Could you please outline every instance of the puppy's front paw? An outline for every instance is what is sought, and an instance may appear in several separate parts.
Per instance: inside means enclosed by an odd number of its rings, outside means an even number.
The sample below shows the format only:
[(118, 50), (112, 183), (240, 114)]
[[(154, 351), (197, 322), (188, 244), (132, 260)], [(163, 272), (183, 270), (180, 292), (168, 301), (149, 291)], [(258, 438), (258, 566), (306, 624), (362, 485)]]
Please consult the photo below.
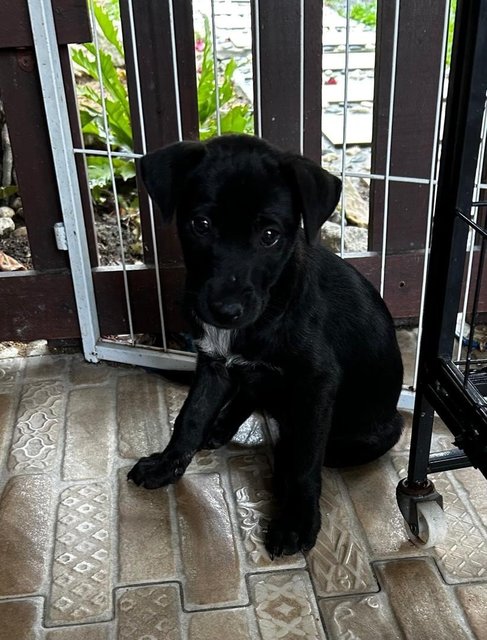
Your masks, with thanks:
[(141, 458), (128, 473), (127, 479), (133, 481), (134, 483), (147, 489), (156, 489), (167, 485), (173, 483), (183, 475), (191, 459), (191, 454), (179, 457), (171, 457), (163, 453), (155, 453), (148, 457)]
[(315, 544), (320, 527), (320, 520), (319, 515), (313, 519), (309, 526), (305, 526), (301, 523), (296, 523), (286, 519), (278, 519), (272, 520), (267, 530), (265, 537), (265, 546), (272, 560), (283, 555), (292, 555), (301, 551), (305, 553), (311, 549)]

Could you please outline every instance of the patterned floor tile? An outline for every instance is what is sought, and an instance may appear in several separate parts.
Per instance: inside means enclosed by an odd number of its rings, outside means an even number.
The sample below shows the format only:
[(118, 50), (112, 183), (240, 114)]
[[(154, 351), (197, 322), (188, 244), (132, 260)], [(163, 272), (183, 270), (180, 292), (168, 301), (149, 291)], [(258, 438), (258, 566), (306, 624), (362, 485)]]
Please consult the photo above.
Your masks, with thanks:
[(305, 566), (305, 561), (301, 554), (279, 558), (272, 562), (263, 544), (264, 533), (272, 514), (273, 501), (272, 486), (272, 474), (268, 458), (262, 454), (249, 454), (231, 458), (229, 462), (231, 482), (233, 490), (241, 536), (246, 555), (246, 559), (251, 570), (273, 567), (284, 567), (293, 568)]
[(60, 424), (64, 416), (64, 386), (62, 382), (45, 381), (33, 383), (25, 387), (21, 397), (13, 438), (8, 466), (9, 470), (15, 473), (36, 473), (49, 471), (54, 467), (57, 456)]
[(333, 598), (321, 600), (320, 607), (328, 637), (332, 640), (403, 640), (404, 636), (398, 627), (387, 597), (385, 593), (378, 593), (369, 595), (346, 598)]
[(294, 640), (298, 638), (305, 640), (324, 640), (325, 636), (320, 620), (308, 575), (305, 571), (288, 572), (279, 572), (253, 575), (249, 579), (251, 600), (254, 605), (262, 640)]
[(185, 579), (183, 588), (185, 607), (189, 609), (204, 607), (238, 604), (246, 604), (248, 600), (244, 585), (241, 579), (240, 562), (234, 538), (230, 515), (219, 474), (191, 474), (184, 477), (175, 485), (181, 544), (181, 552)]
[(444, 508), (447, 517), (448, 531), (447, 537), (444, 543), (438, 545), (434, 550), (440, 568), (447, 582), (452, 583), (464, 582), (471, 580), (487, 580), (487, 531), (474, 512), (474, 507), (459, 494), (457, 487), (452, 481), (451, 473), (444, 473), (433, 479), (439, 493), (443, 496)]
[(41, 593), (47, 572), (47, 559), (52, 544), (50, 530), (52, 483), (50, 478), (42, 475), (13, 477), (7, 484), (0, 499), (0, 552), (1, 556), (0, 569), (0, 596), (8, 596)]
[(164, 586), (123, 589), (117, 591), (117, 625), (118, 629), (117, 640), (183, 640), (180, 620), (181, 608), (179, 589), (176, 585), (169, 584)]
[(112, 614), (111, 591), (111, 565), (113, 561), (110, 524), (110, 494), (107, 486), (98, 483), (72, 486), (61, 493), (58, 512), (51, 590), (48, 606), (48, 625), (56, 625), (72, 622), (85, 622), (109, 619)]
[(103, 386), (97, 387), (87, 387), (73, 390), (69, 395), (66, 416), (65, 452), (63, 466), (63, 479), (68, 480), (83, 480), (100, 478), (108, 475), (112, 467), (110, 456), (110, 444), (114, 428), (115, 400), (113, 387)]
[(375, 566), (381, 585), (388, 597), (394, 614), (405, 637), (411, 640), (432, 640), (433, 638), (444, 639), (466, 640), (471, 638), (466, 621), (451, 589), (445, 586), (437, 569), (430, 559), (400, 559), (383, 563), (379, 563)]
[(169, 440), (169, 428), (167, 422), (167, 411), (164, 396), (165, 383), (160, 376), (131, 374), (122, 376), (118, 379), (117, 394), (117, 418), (119, 437), (119, 450), (121, 457), (135, 459), (162, 450)]
[(0, 602), (0, 640), (38, 640), (40, 637), (40, 622), (42, 614), (41, 602), (35, 599), (31, 600)]
[(0, 394), (0, 466), (3, 462), (4, 456), (6, 456), (12, 435), (11, 431), (14, 420), (14, 414), (18, 400), (14, 389), (12, 388), (9, 393), (6, 388), (2, 388), (2, 392)]
[(457, 596), (464, 610), (469, 623), (474, 633), (477, 640), (487, 640), (487, 583), (482, 584), (461, 586), (456, 589)]
[(215, 611), (201, 612), (190, 614), (188, 634), (188, 640), (215, 640), (222, 637), (222, 631), (226, 630), (227, 635), (233, 640), (246, 640), (255, 637), (251, 634), (248, 617), (248, 608), (219, 611)]
[[(443, 505), (447, 520), (448, 530), (446, 540), (442, 543), (437, 545), (431, 552), (436, 558), (440, 569), (446, 581), (453, 584), (473, 580), (485, 580), (487, 576), (487, 524), (482, 524), (482, 516), (477, 513), (474, 504), (468, 497), (468, 489), (461, 484), (461, 479), (470, 477), (462, 472), (446, 472), (430, 476), (437, 490), (443, 497)], [(394, 465), (399, 475), (404, 478), (407, 458), (401, 456), (393, 458)]]
[(4, 359), (0, 359), (0, 388), (4, 390), (14, 385), (18, 382), (20, 372), (23, 365), (23, 360), (20, 358), (8, 358)]
[(166, 488), (150, 491), (128, 482), (126, 476), (130, 466), (121, 470), (119, 474), (119, 579), (122, 584), (156, 581), (165, 581), (176, 578), (176, 567), (173, 533), (175, 526), (171, 519), (170, 500), (170, 489)]
[(359, 528), (356, 518), (352, 516), (351, 509), (347, 508), (347, 497), (342, 493), (337, 473), (326, 469), (323, 473), (323, 483), (320, 504), (322, 520), (322, 526), (315, 546), (307, 556), (308, 565), (317, 594), (321, 596), (373, 592), (378, 590), (377, 582), (370, 567), (370, 554), (363, 539), (358, 532)]

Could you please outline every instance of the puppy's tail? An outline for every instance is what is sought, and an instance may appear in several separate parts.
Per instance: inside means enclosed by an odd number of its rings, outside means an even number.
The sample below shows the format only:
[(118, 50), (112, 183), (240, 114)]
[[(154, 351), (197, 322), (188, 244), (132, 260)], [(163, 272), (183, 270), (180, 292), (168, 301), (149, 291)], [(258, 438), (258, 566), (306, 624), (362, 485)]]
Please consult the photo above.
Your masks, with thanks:
[(344, 440), (332, 439), (328, 443), (325, 456), (324, 465), (333, 468), (340, 468), (359, 465), (366, 464), (378, 458), (383, 455), (393, 447), (398, 441), (401, 435), (403, 428), (403, 417), (397, 411), (391, 420), (370, 430), (368, 435), (353, 439)]

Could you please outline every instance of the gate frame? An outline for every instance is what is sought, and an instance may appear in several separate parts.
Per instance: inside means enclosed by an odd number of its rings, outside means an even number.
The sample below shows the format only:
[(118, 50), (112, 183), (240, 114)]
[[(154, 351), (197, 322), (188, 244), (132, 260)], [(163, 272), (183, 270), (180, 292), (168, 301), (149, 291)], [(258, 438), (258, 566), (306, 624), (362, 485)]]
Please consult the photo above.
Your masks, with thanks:
[(176, 370), (193, 370), (195, 366), (195, 356), (120, 344), (111, 344), (101, 339), (86, 231), (83, 218), (83, 210), (64, 86), (59, 50), (56, 35), (53, 9), (51, 0), (27, 0), (44, 105), (47, 119), (49, 124), (48, 128), (68, 250), (84, 355), (89, 362), (96, 362), (105, 359), (123, 363)]

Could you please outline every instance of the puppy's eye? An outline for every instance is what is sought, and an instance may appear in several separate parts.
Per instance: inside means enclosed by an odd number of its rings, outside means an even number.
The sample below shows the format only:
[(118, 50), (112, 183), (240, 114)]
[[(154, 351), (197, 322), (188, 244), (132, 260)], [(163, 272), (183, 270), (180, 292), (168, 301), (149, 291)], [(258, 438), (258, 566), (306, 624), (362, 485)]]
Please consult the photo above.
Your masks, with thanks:
[(270, 247), (276, 245), (280, 238), (280, 232), (273, 228), (267, 228), (262, 231), (260, 240), (262, 245), (266, 247)]
[(207, 235), (211, 230), (211, 221), (207, 218), (203, 216), (197, 216), (192, 219), (191, 223), (193, 230), (197, 235), (202, 236)]

